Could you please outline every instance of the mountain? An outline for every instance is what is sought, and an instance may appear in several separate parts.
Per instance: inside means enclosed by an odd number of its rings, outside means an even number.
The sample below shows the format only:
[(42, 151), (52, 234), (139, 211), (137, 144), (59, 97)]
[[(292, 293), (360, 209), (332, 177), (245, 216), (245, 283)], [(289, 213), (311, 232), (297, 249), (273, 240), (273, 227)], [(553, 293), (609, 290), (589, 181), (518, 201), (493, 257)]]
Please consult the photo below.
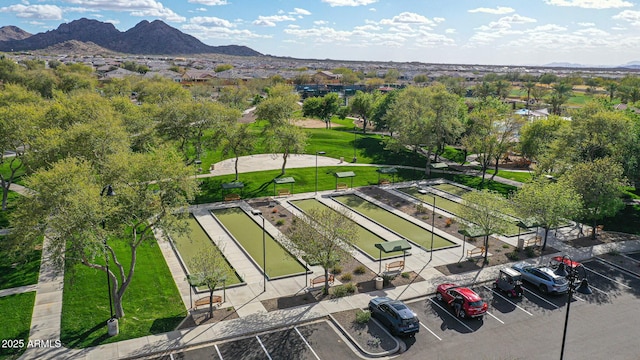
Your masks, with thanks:
[(0, 41), (19, 40), (25, 39), (33, 35), (15, 26), (4, 26), (0, 28)]
[(166, 55), (215, 53), (220, 54), (244, 56), (261, 56), (262, 54), (245, 46), (232, 45), (226, 46), (210, 46), (203, 43), (194, 37), (184, 33), (158, 20), (152, 22), (142, 21), (132, 28), (124, 32), (120, 32), (112, 24), (90, 19), (83, 18), (69, 23), (61, 24), (57, 29), (37, 34), (21, 39), (0, 40), (0, 51), (23, 51), (43, 49), (54, 45), (73, 40), (84, 42), (90, 42), (105, 49), (117, 52), (132, 54)]

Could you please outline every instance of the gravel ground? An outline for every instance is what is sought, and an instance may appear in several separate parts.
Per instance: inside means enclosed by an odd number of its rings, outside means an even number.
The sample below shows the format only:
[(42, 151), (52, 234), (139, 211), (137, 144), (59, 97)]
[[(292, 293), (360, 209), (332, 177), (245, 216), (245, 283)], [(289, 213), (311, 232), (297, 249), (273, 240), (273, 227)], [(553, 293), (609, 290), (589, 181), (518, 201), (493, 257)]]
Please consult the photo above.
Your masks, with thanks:
[(366, 324), (359, 324), (356, 320), (356, 313), (360, 310), (354, 309), (331, 314), (334, 318), (343, 329), (348, 333), (361, 349), (369, 353), (378, 354), (394, 350), (398, 345), (397, 340), (381, 327), (377, 321), (370, 319)]

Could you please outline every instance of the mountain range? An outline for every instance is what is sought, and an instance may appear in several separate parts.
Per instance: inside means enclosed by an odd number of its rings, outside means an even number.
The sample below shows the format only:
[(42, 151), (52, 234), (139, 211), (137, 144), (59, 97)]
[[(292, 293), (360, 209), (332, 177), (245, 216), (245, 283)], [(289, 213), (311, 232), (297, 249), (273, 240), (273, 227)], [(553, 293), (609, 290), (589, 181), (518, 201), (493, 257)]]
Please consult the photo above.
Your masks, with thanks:
[(140, 22), (134, 27), (124, 32), (119, 31), (113, 24), (90, 19), (83, 18), (62, 24), (56, 29), (32, 35), (15, 26), (4, 26), (0, 28), (0, 51), (29, 51), (43, 49), (73, 40), (85, 43), (91, 43), (111, 51), (129, 54), (172, 55), (204, 54), (209, 53), (242, 56), (261, 56), (262, 54), (248, 47), (239, 45), (213, 46), (206, 45), (197, 39), (174, 28), (159, 20), (150, 22), (145, 20)]

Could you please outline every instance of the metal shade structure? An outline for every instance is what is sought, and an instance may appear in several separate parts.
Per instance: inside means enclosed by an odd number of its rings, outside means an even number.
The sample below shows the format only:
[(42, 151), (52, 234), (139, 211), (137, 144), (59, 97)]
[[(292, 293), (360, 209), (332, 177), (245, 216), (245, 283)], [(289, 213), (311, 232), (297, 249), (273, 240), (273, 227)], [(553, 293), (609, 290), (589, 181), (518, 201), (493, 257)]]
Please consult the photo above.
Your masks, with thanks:
[(274, 181), (274, 197), (276, 194), (276, 186), (282, 184), (290, 184), (290, 191), (293, 195), (293, 188), (295, 183), (295, 179), (292, 177), (284, 177), (280, 178), (275, 178)]
[(353, 171), (348, 171), (344, 172), (338, 172), (334, 173), (334, 175), (336, 179), (336, 189), (338, 184), (338, 179), (351, 178), (351, 186), (349, 187), (353, 188), (353, 177), (357, 176), (356, 175)]
[(380, 174), (392, 174), (392, 182), (395, 182), (395, 175), (398, 171), (397, 168), (393, 167), (386, 167), (382, 168), (378, 168), (376, 171), (378, 174), (378, 184), (380, 181)]
[(462, 234), (464, 238), (463, 237), (463, 242), (462, 253), (464, 257), (464, 255), (466, 240), (467, 237), (470, 238), (484, 237), (485, 236), (491, 235), (491, 233), (487, 234), (483, 230), (476, 226), (472, 226), (458, 230), (458, 233)]
[(531, 228), (536, 228), (536, 234), (540, 225), (538, 222), (533, 219), (529, 218), (530, 219), (523, 219), (519, 220), (516, 224), (518, 227), (518, 235), (517, 239), (519, 244), (521, 232), (521, 229), (525, 229), (527, 230)]
[(403, 251), (403, 262), (406, 258), (406, 251), (412, 248), (411, 244), (405, 239), (400, 239), (402, 240), (391, 241), (380, 243), (376, 243), (374, 246), (380, 250), (379, 261), (379, 273), (381, 273), (382, 251), (386, 254), (392, 252)]
[(438, 169), (440, 170), (448, 168), (448, 165), (446, 163), (440, 162), (436, 162), (438, 163), (431, 163), (430, 166), (433, 169)]
[(242, 182), (231, 182), (229, 183), (224, 183), (222, 184), (223, 196), (223, 198), (227, 191), (235, 189), (240, 189), (242, 195), (243, 193), (244, 183)]

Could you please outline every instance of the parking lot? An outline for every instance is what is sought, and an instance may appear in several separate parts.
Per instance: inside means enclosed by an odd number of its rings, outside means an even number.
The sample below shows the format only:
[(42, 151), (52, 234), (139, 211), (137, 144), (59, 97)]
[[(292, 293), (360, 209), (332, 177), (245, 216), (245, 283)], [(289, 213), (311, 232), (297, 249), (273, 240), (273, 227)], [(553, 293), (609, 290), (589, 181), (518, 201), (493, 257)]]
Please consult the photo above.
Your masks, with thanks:
[[(559, 357), (565, 320), (567, 295), (546, 295), (525, 283), (523, 298), (512, 299), (492, 290), (490, 282), (471, 287), (489, 304), (488, 312), (482, 320), (468, 319), (460, 320), (447, 308), (432, 295), (419, 300), (406, 302), (420, 319), (421, 331), (413, 338), (402, 338), (406, 349), (398, 358), (407, 359), (424, 359), (426, 354), (433, 354), (433, 358), (448, 359), (545, 359)], [(637, 338), (637, 332), (640, 315), (637, 309), (640, 304), (640, 279), (633, 274), (618, 268), (611, 263), (598, 259), (583, 262), (593, 294), (589, 295), (575, 294), (571, 305), (565, 350), (565, 359), (589, 359), (594, 358), (625, 359), (637, 358), (640, 348)], [(363, 354), (356, 354), (350, 343), (329, 322), (321, 321), (244, 338), (179, 352), (165, 356), (160, 359), (359, 359)]]

